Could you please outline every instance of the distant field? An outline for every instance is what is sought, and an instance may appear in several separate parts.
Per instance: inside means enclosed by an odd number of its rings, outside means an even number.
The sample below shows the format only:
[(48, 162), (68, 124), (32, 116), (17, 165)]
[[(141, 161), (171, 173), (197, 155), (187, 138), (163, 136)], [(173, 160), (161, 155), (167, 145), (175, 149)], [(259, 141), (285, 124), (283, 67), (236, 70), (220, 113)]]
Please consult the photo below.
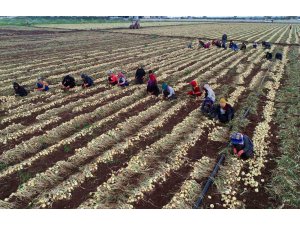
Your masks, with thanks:
[[(119, 30), (115, 30), (115, 32), (131, 33), (138, 34), (151, 34), (172, 36), (197, 37), (204, 37), (212, 39), (216, 38), (220, 39), (223, 33), (227, 33), (229, 39), (249, 41), (269, 41), (274, 42), (279, 36), (283, 34), (283, 36), (280, 40), (280, 42), (289, 43), (295, 43), (296, 39), (296, 33), (299, 32), (299, 25), (293, 25), (295, 32), (289, 32), (289, 24), (278, 24), (256, 23), (197, 23), (195, 24), (188, 24), (184, 26), (152, 27), (148, 27), (143, 29), (135, 30), (125, 29)], [(287, 37), (291, 34), (291, 38)]]
[[(40, 24), (35, 26), (38, 27), (55, 28), (74, 29), (81, 29), (85, 30), (96, 29), (102, 29), (121, 28), (128, 28), (131, 23), (130, 21), (123, 21), (125, 22), (107, 23), (93, 23), (73, 24)], [(162, 22), (155, 21), (157, 22), (141, 22), (142, 27), (161, 26), (167, 26), (195, 24), (202, 23), (200, 22), (194, 22), (188, 21), (190, 22), (170, 21), (171, 22), (165, 21), (160, 21)], [(206, 22), (201, 22), (204, 23)]]
[[(142, 34), (169, 36), (181, 36), (194, 38), (199, 37), (211, 39), (220, 38), (226, 32), (229, 39), (245, 41), (269, 41), (274, 42), (283, 33), (285, 34), (281, 40), (285, 40), (285, 43), (295, 43), (296, 39), (294, 37), (299, 30), (299, 25), (293, 24), (295, 32), (289, 33), (289, 24), (277, 23), (278, 24), (264, 23), (229, 23), (195, 22), (168, 22), (162, 21), (164, 22), (141, 22), (142, 29), (134, 30), (128, 29), (130, 22), (108, 23), (65, 24), (43, 24), (35, 26), (49, 29), (49, 28), (72, 29), (84, 30), (99, 29), (109, 29), (113, 32), (123, 33)], [(289, 39), (288, 35), (293, 35)]]

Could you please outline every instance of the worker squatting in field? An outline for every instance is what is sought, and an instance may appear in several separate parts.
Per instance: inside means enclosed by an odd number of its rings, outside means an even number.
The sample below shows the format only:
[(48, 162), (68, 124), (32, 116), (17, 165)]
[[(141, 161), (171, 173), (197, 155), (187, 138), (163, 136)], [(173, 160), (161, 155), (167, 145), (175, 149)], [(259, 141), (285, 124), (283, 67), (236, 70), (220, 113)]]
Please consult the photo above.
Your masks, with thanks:
[(166, 83), (163, 83), (162, 86), (162, 90), (163, 98), (166, 99), (171, 100), (176, 99), (176, 97), (174, 89)]
[(83, 88), (87, 88), (93, 86), (94, 83), (92, 78), (89, 76), (85, 74), (81, 74), (82, 82), (83, 80), (82, 87)]
[(23, 97), (23, 96), (27, 96), (28, 93), (24, 87), (19, 85), (19, 84), (15, 82), (14, 81), (13, 86), (15, 92), (15, 96), (16, 95)]
[(153, 95), (158, 96), (160, 93), (160, 91), (157, 83), (157, 79), (155, 75), (151, 69), (149, 72), (149, 79), (147, 85), (147, 93)]
[(244, 160), (246, 160), (253, 157), (254, 155), (254, 151), (253, 144), (251, 140), (247, 135), (239, 133), (233, 133), (230, 138), (231, 142), (231, 145), (233, 149), (233, 153), (238, 157)]
[(37, 80), (36, 86), (38, 87), (34, 90), (37, 91), (48, 91), (49, 89), (49, 84), (43, 79), (45, 78), (39, 77)]
[(68, 75), (64, 77), (62, 83), (62, 89), (65, 90), (69, 90), (75, 87), (76, 85), (74, 77), (73, 77), (69, 75)]

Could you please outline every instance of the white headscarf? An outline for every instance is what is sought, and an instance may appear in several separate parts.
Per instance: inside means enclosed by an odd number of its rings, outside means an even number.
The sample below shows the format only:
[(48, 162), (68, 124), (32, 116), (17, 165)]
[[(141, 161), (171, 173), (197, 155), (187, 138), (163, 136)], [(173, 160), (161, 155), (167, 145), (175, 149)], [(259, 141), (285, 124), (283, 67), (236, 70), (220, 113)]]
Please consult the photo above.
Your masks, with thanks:
[(208, 95), (206, 96), (209, 98), (214, 102), (215, 102), (215, 93), (214, 92), (208, 84), (205, 84), (204, 87), (207, 91)]

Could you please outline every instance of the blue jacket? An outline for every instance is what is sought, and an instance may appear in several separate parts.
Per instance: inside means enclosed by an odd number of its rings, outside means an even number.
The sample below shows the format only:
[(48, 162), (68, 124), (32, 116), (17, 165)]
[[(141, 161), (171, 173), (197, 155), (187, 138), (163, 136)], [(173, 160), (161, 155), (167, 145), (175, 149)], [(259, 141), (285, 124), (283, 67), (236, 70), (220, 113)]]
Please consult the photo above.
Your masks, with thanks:
[(94, 83), (91, 77), (87, 76), (84, 78), (84, 83), (87, 84), (89, 85), (87, 86), (92, 86)]
[(244, 145), (233, 145), (238, 151), (243, 150), (244, 150), (244, 154), (248, 155), (246, 156), (251, 156), (254, 152), (254, 148), (253, 144), (251, 140), (247, 135), (243, 135), (243, 137)]

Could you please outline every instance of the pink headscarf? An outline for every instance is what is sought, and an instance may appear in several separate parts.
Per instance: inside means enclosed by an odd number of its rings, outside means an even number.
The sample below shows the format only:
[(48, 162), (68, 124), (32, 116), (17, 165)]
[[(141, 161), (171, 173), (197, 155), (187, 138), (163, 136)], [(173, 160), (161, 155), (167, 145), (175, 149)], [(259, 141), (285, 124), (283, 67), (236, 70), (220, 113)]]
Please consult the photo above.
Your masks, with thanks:
[(118, 78), (122, 78), (120, 77), (125, 78), (125, 75), (121, 72), (118, 73)]

